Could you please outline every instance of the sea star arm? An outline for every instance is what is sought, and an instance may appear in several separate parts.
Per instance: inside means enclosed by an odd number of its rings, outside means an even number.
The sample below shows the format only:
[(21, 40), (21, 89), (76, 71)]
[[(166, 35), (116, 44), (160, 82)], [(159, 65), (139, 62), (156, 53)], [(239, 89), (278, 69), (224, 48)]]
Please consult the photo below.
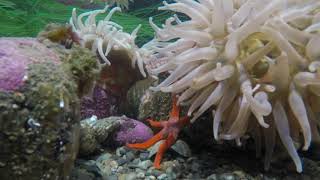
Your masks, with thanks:
[(157, 142), (163, 139), (163, 134), (161, 130), (159, 133), (158, 133), (148, 140), (142, 143), (128, 144), (126, 144), (127, 147), (137, 149), (146, 149), (150, 147), (156, 143)]
[(184, 117), (179, 120), (180, 127), (181, 126), (183, 127), (189, 124), (190, 122), (190, 118), (187, 116)]
[(168, 121), (156, 121), (152, 119), (148, 119), (147, 121), (149, 122), (151, 126), (156, 127), (162, 127), (163, 129), (158, 133), (150, 139), (145, 142), (141, 143), (133, 144), (127, 144), (128, 147), (138, 149), (146, 149), (150, 147), (157, 142), (161, 140), (164, 140), (161, 144), (156, 155), (154, 163), (155, 168), (159, 169), (160, 167), (160, 163), (166, 150), (172, 146), (176, 141), (179, 133), (182, 128), (190, 122), (188, 117), (179, 118), (179, 113), (180, 109), (177, 104), (177, 100), (176, 96), (173, 96), (172, 109), (170, 113), (170, 116)]
[(163, 127), (163, 123), (160, 123), (163, 121), (158, 121), (151, 119), (149, 119), (147, 120), (152, 127), (154, 127), (158, 128)]
[(173, 118), (179, 119), (180, 108), (177, 104), (177, 102), (178, 98), (174, 95), (173, 94), (172, 109), (170, 113), (170, 119)]
[(155, 158), (154, 165), (154, 166), (156, 169), (160, 169), (161, 165), (160, 164), (164, 154), (167, 150), (169, 148), (175, 143), (176, 139), (173, 134), (169, 134), (169, 135), (165, 141), (163, 142), (162, 143), (159, 148)]

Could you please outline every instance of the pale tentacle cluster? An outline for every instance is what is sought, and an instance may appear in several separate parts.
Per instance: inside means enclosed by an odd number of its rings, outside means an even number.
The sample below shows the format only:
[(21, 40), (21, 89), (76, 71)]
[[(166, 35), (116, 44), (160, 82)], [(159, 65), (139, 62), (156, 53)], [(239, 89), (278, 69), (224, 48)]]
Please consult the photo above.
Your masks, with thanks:
[(208, 109), (213, 109), (213, 132), (215, 140), (234, 140), (240, 145), (246, 134), (252, 135), (257, 146), (257, 152), (261, 151), (261, 143), (265, 142), (265, 169), (269, 167), (276, 141), (277, 133), (282, 143), (295, 163), (297, 172), (302, 172), (302, 164), (296, 150), (303, 144), (302, 149), (307, 151), (312, 140), (316, 141), (320, 140), (318, 132), (320, 96), (320, 53), (318, 49), (320, 45), (320, 2), (311, 0), (174, 0), (177, 2), (169, 4), (164, 1), (164, 6), (159, 8), (185, 14), (188, 18), (175, 16), (168, 18), (162, 28), (157, 27), (150, 17), (150, 22), (156, 33), (156, 38), (145, 46), (149, 53), (145, 60), (149, 73), (156, 75), (163, 72), (170, 72), (169, 76), (157, 86), (151, 89), (180, 94), (178, 104), (189, 106), (188, 114), (193, 122)]
[(118, 11), (121, 11), (120, 7), (116, 7), (110, 10), (110, 11), (104, 19), (97, 21), (96, 16), (107, 12), (108, 7), (107, 5), (104, 9), (100, 10), (95, 10), (83, 13), (78, 16), (74, 7), (70, 20), (69, 24), (70, 23), (72, 27), (74, 32), (81, 38), (81, 46), (89, 48), (94, 52), (98, 52), (98, 53), (102, 60), (102, 64), (110, 65), (111, 64), (107, 57), (110, 52), (114, 50), (117, 51), (123, 51), (127, 53), (131, 60), (133, 68), (137, 64), (139, 69), (141, 73), (145, 78), (146, 74), (143, 65), (143, 61), (140, 54), (140, 50), (135, 43), (135, 39), (138, 31), (141, 26), (140, 25), (130, 34), (123, 32), (123, 27), (114, 22), (110, 20), (113, 14)]

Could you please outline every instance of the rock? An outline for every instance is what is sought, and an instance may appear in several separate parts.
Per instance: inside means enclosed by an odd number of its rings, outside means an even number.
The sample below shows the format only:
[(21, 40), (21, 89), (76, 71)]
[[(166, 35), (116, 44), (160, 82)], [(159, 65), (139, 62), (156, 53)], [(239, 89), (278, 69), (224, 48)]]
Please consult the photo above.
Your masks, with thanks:
[(91, 160), (87, 161), (79, 159), (75, 161), (75, 168), (73, 168), (71, 178), (71, 180), (80, 180), (78, 179), (85, 180), (87, 179), (92, 180), (98, 180), (102, 179), (102, 175), (99, 168), (96, 166), (95, 161)]
[(211, 115), (205, 113), (204, 115), (200, 116), (198, 120), (182, 129), (181, 133), (179, 135), (180, 139), (181, 139), (188, 143), (189, 146), (192, 147), (192, 150), (200, 150), (212, 145), (213, 144), (219, 146), (219, 145), (215, 143), (213, 136), (212, 129), (213, 123)]
[(218, 179), (221, 180), (235, 180), (236, 179), (235, 175), (234, 175), (230, 173), (227, 173), (219, 175)]
[[(191, 151), (189, 147), (185, 142), (181, 140), (177, 140), (175, 144), (170, 147), (171, 150), (173, 150), (179, 154), (185, 157), (190, 157), (191, 155)], [(165, 140), (161, 140), (149, 148), (148, 149), (149, 154), (148, 158), (150, 158), (157, 153), (160, 146), (164, 141)]]
[(146, 119), (150, 117), (157, 120), (162, 119), (167, 119), (171, 108), (171, 97), (170, 93), (155, 92), (149, 89), (152, 86), (156, 86), (157, 83), (156, 80), (149, 77), (149, 78), (142, 80), (136, 82), (129, 90), (127, 94), (127, 111), (132, 117), (136, 117), (142, 120)]
[(159, 170), (152, 167), (152, 168), (149, 169), (148, 172), (150, 171), (150, 174), (157, 177), (161, 175), (162, 173), (163, 172)]
[(122, 116), (119, 130), (117, 132), (114, 137), (114, 140), (117, 145), (123, 145), (127, 143), (138, 143), (143, 142), (147, 140), (153, 136), (153, 133), (151, 129), (143, 123), (133, 119), (128, 118), (124, 116)]
[(82, 155), (87, 155), (93, 153), (95, 151), (99, 144), (97, 140), (96, 141), (95, 133), (93, 128), (90, 128), (86, 126), (85, 127), (82, 126), (81, 130), (80, 128), (80, 147), (79, 154)]
[(126, 111), (126, 114), (131, 117), (138, 117), (139, 113), (139, 107), (141, 103), (141, 97), (147, 92), (145, 91), (150, 91), (149, 88), (149, 87), (153, 85), (153, 84), (156, 80), (152, 78), (149, 77), (149, 78), (138, 81), (131, 87), (130, 88), (127, 93), (127, 102), (125, 107)]
[(171, 147), (174, 151), (181, 155), (185, 157), (190, 157), (191, 155), (191, 150), (186, 142), (185, 142), (181, 140), (177, 140), (175, 144), (172, 146)]
[(154, 176), (150, 176), (146, 177), (146, 180), (156, 180), (156, 177)]
[(168, 119), (170, 110), (171, 110), (171, 95), (168, 93), (158, 92), (154, 92), (150, 90), (147, 90), (143, 96), (141, 98), (141, 102), (139, 106), (139, 110), (138, 119), (146, 119), (150, 117), (157, 120), (164, 119)]
[(128, 160), (123, 158), (119, 158), (117, 161), (117, 162), (119, 166), (123, 165), (128, 162)]
[(120, 49), (122, 50), (111, 50), (108, 54), (108, 59), (112, 65), (108, 66), (104, 66), (102, 67), (98, 83), (102, 85), (102, 87), (103, 87), (121, 98), (121, 104), (126, 102), (126, 95), (129, 89), (133, 84), (139, 80), (143, 79), (143, 77), (140, 72), (139, 69), (132, 66), (132, 56), (128, 54), (128, 50), (124, 50)]
[(136, 177), (137, 178), (139, 178), (144, 179), (145, 177), (145, 173), (141, 172), (139, 172)]
[(115, 95), (111, 92), (108, 90), (103, 89), (100, 85), (96, 85), (94, 88), (93, 93), (90, 95), (86, 96), (81, 99), (81, 119), (84, 119), (89, 118), (92, 116), (97, 116), (98, 119), (106, 118), (107, 117), (114, 116), (118, 114), (119, 108), (117, 104), (119, 104), (119, 97)]
[(137, 174), (135, 173), (131, 173), (127, 174), (124, 174), (120, 175), (119, 180), (136, 180), (137, 178)]
[(147, 152), (141, 152), (139, 156), (140, 160), (144, 161), (145, 159), (146, 161), (149, 157), (149, 153)]
[(135, 154), (132, 152), (131, 151), (127, 152), (124, 156), (124, 158), (128, 160), (129, 161), (133, 160), (135, 158)]
[(162, 174), (156, 178), (159, 180), (164, 180), (168, 179), (168, 178), (167, 174)]
[(160, 140), (162, 141), (159, 141), (155, 144), (146, 150), (149, 152), (149, 156), (148, 157), (149, 159), (157, 153), (159, 148), (162, 142), (163, 144), (164, 140)]
[(96, 151), (100, 145), (105, 146), (119, 146), (123, 145), (127, 143), (136, 143), (145, 141), (150, 138), (151, 138), (153, 134), (150, 128), (144, 124), (140, 122), (133, 119), (128, 118), (124, 116), (118, 117), (114, 116), (98, 120), (94, 117), (81, 121), (81, 138), (80, 155), (88, 155)]
[(200, 168), (200, 164), (196, 161), (194, 161), (193, 163), (192, 161), (191, 168), (192, 173), (193, 172), (197, 172)]
[(120, 147), (116, 149), (116, 155), (120, 157), (121, 157), (127, 153), (125, 152), (127, 152), (125, 147)]
[(102, 176), (106, 177), (109, 176), (113, 175), (115, 173), (118, 166), (117, 162), (112, 159), (110, 154), (107, 153), (97, 158), (96, 163), (97, 166), (101, 171)]
[(215, 174), (213, 174), (209, 176), (205, 179), (210, 180), (217, 180), (217, 175)]
[(104, 144), (109, 136), (110, 135), (115, 132), (115, 131), (119, 126), (120, 128), (121, 118), (113, 117), (97, 120), (96, 116), (91, 118), (87, 119), (81, 121), (80, 140), (80, 152), (79, 150), (80, 155), (88, 155), (96, 151), (98, 147), (102, 144)]
[(113, 154), (107, 153), (105, 153), (103, 154), (97, 158), (96, 162), (102, 164), (106, 161), (109, 161), (111, 159), (112, 155)]
[(60, 54), (57, 50), (40, 43), (36, 39), (28, 38), (0, 38), (0, 107), (1, 111), (0, 116), (0, 121), (1, 125), (0, 130), (0, 163), (2, 167), (0, 169), (0, 179), (39, 179), (37, 178), (48, 179), (56, 178), (63, 179), (68, 178), (72, 169), (74, 160), (78, 152), (79, 140), (79, 109), (79, 87), (81, 86), (77, 80), (78, 76), (69, 68), (79, 61), (95, 61), (90, 51), (83, 50), (81, 53), (87, 53), (91, 55), (77, 60), (72, 59), (78, 51), (75, 49), (70, 49), (64, 54)]
[(95, 176), (91, 173), (84, 170), (80, 170), (76, 169), (75, 171), (74, 169), (73, 175), (71, 179), (74, 180), (94, 180), (95, 178)]
[(153, 165), (152, 161), (150, 160), (146, 160), (141, 162), (136, 166), (139, 168), (143, 170), (146, 170)]
[(50, 62), (55, 65), (61, 64), (61, 60), (57, 54), (53, 50), (49, 49), (44, 45), (32, 38), (0, 38), (0, 59), (1, 57), (0, 66), (1, 69), (0, 74), (0, 91), (5, 92), (17, 90), (23, 86), (28, 78), (28, 71), (27, 67), (31, 64), (39, 63)]

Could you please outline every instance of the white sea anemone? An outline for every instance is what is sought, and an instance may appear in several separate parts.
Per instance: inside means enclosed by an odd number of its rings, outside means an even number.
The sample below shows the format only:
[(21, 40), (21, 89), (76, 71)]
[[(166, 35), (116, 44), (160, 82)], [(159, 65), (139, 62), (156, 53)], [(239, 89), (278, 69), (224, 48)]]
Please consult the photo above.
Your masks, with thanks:
[(164, 6), (158, 9), (163, 10), (169, 10), (184, 14), (185, 16), (175, 15), (167, 19), (162, 28), (157, 27), (150, 17), (150, 22), (156, 33), (156, 38), (144, 47), (151, 53), (145, 59), (148, 71), (154, 75), (164, 72), (170, 72), (169, 76), (157, 86), (151, 89), (180, 94), (178, 103), (182, 105), (189, 105), (188, 115), (192, 117), (192, 123), (202, 114), (209, 109), (213, 109), (213, 132), (215, 140), (235, 140), (240, 146), (244, 136), (248, 134), (254, 137), (259, 153), (261, 142), (265, 142), (265, 168), (268, 169), (273, 151), (276, 143), (275, 139), (277, 133), (282, 143), (295, 163), (297, 172), (302, 172), (302, 164), (296, 149), (302, 147), (303, 151), (308, 149), (312, 140), (319, 142), (320, 138), (318, 131), (320, 99), (320, 53), (318, 49), (320, 45), (320, 2), (315, 0), (175, 0), (175, 3), (168, 3), (164, 1)]
[(98, 53), (102, 60), (102, 64), (110, 65), (111, 63), (108, 59), (108, 55), (112, 50), (119, 51), (123, 51), (127, 53), (131, 60), (133, 68), (137, 64), (139, 69), (141, 73), (145, 78), (146, 74), (143, 65), (139, 49), (135, 43), (135, 39), (138, 31), (141, 26), (140, 25), (130, 34), (123, 32), (123, 27), (116, 23), (110, 20), (113, 14), (118, 11), (121, 11), (120, 7), (116, 7), (110, 10), (110, 11), (104, 19), (96, 21), (96, 16), (107, 12), (108, 7), (107, 5), (104, 9), (100, 10), (95, 10), (83, 13), (77, 16), (76, 9), (74, 8), (70, 19), (70, 23), (74, 32), (81, 38), (81, 46), (89, 48), (94, 52), (98, 52)]

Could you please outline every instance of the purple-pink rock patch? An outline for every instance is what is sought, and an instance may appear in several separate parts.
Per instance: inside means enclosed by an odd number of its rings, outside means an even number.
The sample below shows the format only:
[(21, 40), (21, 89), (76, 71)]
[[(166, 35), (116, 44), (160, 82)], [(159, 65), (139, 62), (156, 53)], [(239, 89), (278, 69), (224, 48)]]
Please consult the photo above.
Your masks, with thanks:
[(140, 143), (145, 141), (149, 139), (153, 136), (153, 132), (152, 131), (148, 126), (143, 123), (133, 119), (127, 118), (126, 118), (122, 120), (119, 131), (115, 134), (115, 143), (116, 141), (119, 145), (123, 145), (127, 143)]
[(118, 106), (119, 102), (118, 97), (117, 97), (110, 92), (106, 90), (99, 86), (95, 86), (92, 96), (86, 96), (82, 98), (81, 99), (81, 119), (84, 119), (89, 118), (94, 115), (99, 119), (100, 119), (112, 116), (117, 115), (118, 111)]
[(11, 91), (18, 90), (22, 86), (24, 82), (27, 78), (27, 68), (29, 64), (35, 63), (39, 63), (47, 61), (51, 61), (56, 63), (60, 63), (60, 59), (58, 55), (52, 50), (48, 48), (43, 44), (42, 44), (33, 38), (0, 38), (0, 91)]

